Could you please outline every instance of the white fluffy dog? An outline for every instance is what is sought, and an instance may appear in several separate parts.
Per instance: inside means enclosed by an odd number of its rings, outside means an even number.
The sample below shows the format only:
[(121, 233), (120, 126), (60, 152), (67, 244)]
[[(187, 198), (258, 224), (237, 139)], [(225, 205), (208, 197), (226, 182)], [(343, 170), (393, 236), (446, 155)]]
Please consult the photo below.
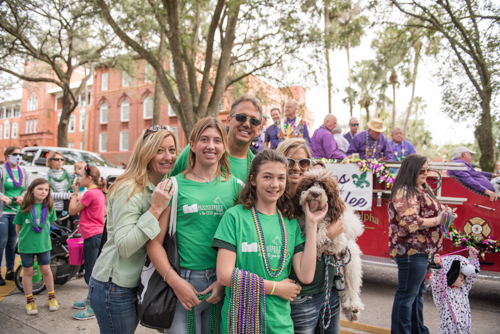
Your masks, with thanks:
[[(364, 226), (359, 217), (350, 206), (346, 205), (340, 196), (336, 178), (331, 171), (325, 169), (306, 172), (297, 189), (295, 203), (296, 216), (303, 233), (305, 226), (305, 202), (309, 203), (310, 210), (313, 212), (323, 207), (328, 202), (328, 212), (324, 219), (318, 224), (317, 245), (317, 255), (319, 259), (324, 252), (330, 252), (338, 261), (343, 258), (347, 246), (351, 255), (350, 262), (343, 267), (345, 282), (345, 290), (339, 292), (341, 309), (349, 321), (356, 321), (364, 307), (360, 297), (360, 290), (362, 283), (362, 274), (361, 251), (356, 242), (357, 238), (364, 232)], [(331, 223), (337, 222), (341, 218), (343, 222), (343, 232), (331, 241), (327, 235), (327, 230)]]

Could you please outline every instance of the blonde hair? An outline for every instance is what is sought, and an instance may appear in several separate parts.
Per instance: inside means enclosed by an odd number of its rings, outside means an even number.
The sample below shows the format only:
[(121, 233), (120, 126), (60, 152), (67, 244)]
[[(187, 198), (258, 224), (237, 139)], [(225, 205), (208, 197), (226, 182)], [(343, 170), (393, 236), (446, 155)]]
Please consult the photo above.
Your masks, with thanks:
[(113, 185), (109, 188), (108, 199), (112, 199), (116, 191), (126, 185), (126, 188), (120, 190), (127, 191), (128, 199), (137, 193), (141, 192), (145, 195), (145, 190), (149, 181), (149, 174), (148, 165), (152, 159), (156, 156), (158, 150), (163, 140), (168, 137), (172, 137), (175, 145), (176, 155), (178, 154), (178, 143), (177, 138), (174, 133), (164, 129), (163, 129), (146, 134), (138, 139), (128, 163), (127, 168), (124, 173), (117, 177)]
[(313, 159), (309, 148), (305, 140), (300, 138), (291, 138), (286, 140), (279, 144), (277, 150), (282, 153), (287, 157), (290, 152), (292, 156), (296, 151), (300, 149), (304, 149), (309, 159)]
[(64, 155), (58, 151), (51, 151), (48, 156), (46, 160), (46, 166), (50, 168), (52, 168), (52, 159), (57, 155), (59, 155), (64, 158)]
[(86, 167), (87, 163), (85, 161), (79, 160), (81, 161), (77, 161), (74, 165), (74, 175), (76, 175), (76, 168), (81, 166), (82, 168)]
[[(210, 128), (214, 128), (218, 130), (221, 135), (224, 148), (224, 152), (222, 156), (218, 162), (218, 170), (217, 177), (220, 181), (220, 176), (224, 176), (224, 181), (229, 180), (230, 174), (229, 155), (227, 145), (227, 135), (225, 127), (222, 122), (218, 119), (214, 117), (205, 117), (197, 122), (194, 126), (191, 132), (189, 140), (191, 148), (195, 144), (199, 141), (202, 134), (206, 129)], [(192, 171), (196, 163), (196, 157), (195, 153), (191, 150), (189, 150), (188, 163), (188, 167), (184, 173), (184, 177), (188, 173)]]

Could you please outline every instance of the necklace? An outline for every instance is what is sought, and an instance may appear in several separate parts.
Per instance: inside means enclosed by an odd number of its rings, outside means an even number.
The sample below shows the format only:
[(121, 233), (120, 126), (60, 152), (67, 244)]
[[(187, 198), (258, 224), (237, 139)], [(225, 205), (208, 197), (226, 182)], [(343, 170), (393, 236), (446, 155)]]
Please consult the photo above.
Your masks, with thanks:
[(48, 180), (50, 184), (52, 191), (57, 192), (57, 190), (54, 183), (58, 183), (64, 181), (66, 178), (67, 182), (67, 190), (65, 191), (69, 191), (71, 188), (72, 182), (70, 174), (68, 173), (66, 169), (63, 169), (63, 174), (60, 179), (55, 178), (54, 174), (54, 170), (50, 168), (48, 172)]
[(209, 183), (214, 180), (217, 176), (215, 176), (210, 180), (206, 178), (201, 176), (198, 174), (193, 170), (193, 173), (198, 177), (206, 181), (206, 183)]
[(369, 139), (369, 134), (367, 130), (366, 134), (366, 138), (365, 151), (366, 159), (369, 159), (370, 157), (375, 158), (375, 155), (377, 150), (378, 138), (374, 143), (373, 147), (372, 149), (370, 145), (369, 147), (369, 142), (368, 137)]
[(269, 275), (274, 278), (278, 277), (282, 272), (284, 268), (285, 264), (286, 257), (288, 249), (288, 239), (286, 226), (283, 218), (281, 213), (279, 209), (277, 209), (283, 235), (284, 244), (282, 250), (281, 258), (279, 267), (276, 269), (272, 269), (269, 263), (264, 237), (258, 216), (257, 211), (255, 205), (252, 209), (252, 213), (255, 224), (258, 234), (259, 242), (261, 250), (262, 255), (264, 259), (266, 269)]
[(35, 208), (35, 204), (33, 204), (31, 211), (33, 218), (33, 222), (31, 222), (31, 226), (32, 230), (36, 233), (39, 233), (44, 230), (46, 224), (47, 212), (47, 208), (45, 204), (45, 202), (42, 206), (41, 215), (40, 219), (41, 227), (38, 226)]
[(392, 150), (397, 160), (398, 161), (402, 161), (405, 157), (405, 152), (404, 143), (404, 139), (401, 143), (401, 157), (398, 157), (398, 153), (396, 149), (396, 145), (393, 141), (393, 145)]
[(22, 187), (24, 185), (24, 181), (23, 174), (21, 168), (18, 168), (18, 170), (19, 180), (16, 180), (11, 167), (9, 163), (7, 162), (5, 165), (6, 171), (7, 169), (8, 174), (13, 181), (14, 186), (18, 188)]

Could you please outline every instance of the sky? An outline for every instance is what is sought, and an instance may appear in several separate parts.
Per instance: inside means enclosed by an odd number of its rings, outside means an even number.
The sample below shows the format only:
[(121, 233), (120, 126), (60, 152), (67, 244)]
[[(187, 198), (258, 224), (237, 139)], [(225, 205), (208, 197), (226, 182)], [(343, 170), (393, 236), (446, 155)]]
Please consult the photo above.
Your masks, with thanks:
[[(441, 111), (441, 89), (437, 82), (432, 80), (432, 73), (437, 70), (437, 64), (428, 58), (423, 58), (419, 65), (415, 95), (422, 97), (427, 107), (423, 116), (425, 123), (432, 135), (433, 143), (440, 146), (446, 144), (456, 145), (474, 142), (474, 130), (472, 122), (455, 122)], [(349, 118), (349, 106), (341, 102), (345, 95), (343, 89), (348, 83), (347, 59), (345, 50), (331, 52), (332, 80), (339, 93), (333, 94), (332, 101), (332, 112), (338, 119), (338, 123), (343, 126), (347, 125)], [(323, 122), (324, 118), (328, 113), (328, 101), (325, 72), (322, 80), (325, 84), (308, 88), (306, 98), (306, 105), (314, 114), (315, 119), (313, 129), (318, 128)], [(396, 101), (397, 115), (404, 113), (411, 98), (411, 86), (405, 87), (402, 83), (396, 93)], [(373, 59), (373, 52), (369, 46), (370, 41), (365, 39), (360, 47), (351, 50), (351, 69), (357, 60)], [(354, 108), (354, 116), (359, 117), (359, 105)], [(392, 89), (388, 88), (387, 94), (392, 100)], [(373, 105), (371, 109), (372, 116), (375, 109)], [(390, 107), (392, 113), (392, 104)]]

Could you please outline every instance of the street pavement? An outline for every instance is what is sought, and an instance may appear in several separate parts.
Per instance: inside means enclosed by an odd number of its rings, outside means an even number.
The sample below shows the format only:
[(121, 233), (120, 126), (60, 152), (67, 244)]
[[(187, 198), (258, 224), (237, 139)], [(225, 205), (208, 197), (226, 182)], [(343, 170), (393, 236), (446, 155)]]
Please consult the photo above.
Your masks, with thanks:
[[(35, 297), (39, 311), (38, 316), (28, 316), (25, 312), (25, 296), (15, 287), (13, 282), (8, 281), (7, 286), (0, 287), (0, 333), (99, 333), (96, 320), (77, 321), (72, 318), (73, 313), (79, 311), (72, 308), (73, 303), (86, 297), (87, 287), (82, 278), (72, 280), (61, 286), (56, 285), (55, 292), (61, 308), (56, 312), (48, 312), (47, 291)], [(362, 299), (365, 304), (365, 308), (358, 322), (354, 324), (342, 320), (342, 333), (389, 333), (392, 304), (397, 285), (397, 270), (392, 267), (363, 263), (364, 275), (362, 293)], [(500, 332), (500, 280), (478, 279), (471, 292), (472, 324), (472, 333), (491, 334)], [(425, 297), (424, 314), (425, 323), (431, 333), (438, 333), (439, 323), (439, 315), (433, 303), (431, 293), (427, 292)], [(139, 325), (136, 333), (141, 334), (158, 332)], [(13, 291), (6, 295), (9, 290)]]

